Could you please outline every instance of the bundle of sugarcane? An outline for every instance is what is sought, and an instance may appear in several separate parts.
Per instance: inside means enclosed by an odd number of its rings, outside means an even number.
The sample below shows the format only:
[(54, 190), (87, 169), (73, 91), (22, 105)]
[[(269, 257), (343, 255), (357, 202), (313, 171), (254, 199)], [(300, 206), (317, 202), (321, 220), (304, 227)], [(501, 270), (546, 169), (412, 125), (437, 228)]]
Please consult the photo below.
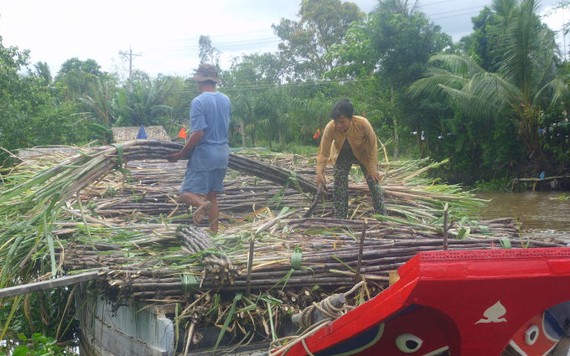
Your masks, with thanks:
[(204, 230), (190, 226), (184, 226), (177, 229), (177, 235), (181, 240), (183, 245), (191, 254), (195, 254), (200, 256), (201, 263), (203, 266), (204, 281), (211, 281), (213, 285), (233, 284), (237, 273), (236, 269), (226, 255), (214, 245), (209, 236)]
[[(32, 244), (47, 246), (50, 258), (51, 274), (56, 275), (59, 267), (55, 258), (55, 248), (56, 242), (51, 231), (53, 223), (57, 220), (61, 207), (68, 202), (82, 190), (102, 180), (115, 170), (123, 171), (125, 162), (134, 160), (155, 159), (165, 159), (167, 155), (182, 149), (180, 144), (169, 142), (148, 141), (144, 140), (96, 148), (88, 151), (82, 151), (58, 164), (40, 170), (27, 179), (22, 179), (15, 173), (10, 173), (10, 178), (4, 184), (5, 189), (0, 192), (0, 214), (6, 222), (11, 221), (0, 232), (0, 262), (13, 266), (21, 265), (34, 255), (28, 251), (37, 251)], [(266, 165), (244, 159), (237, 159), (238, 169), (253, 169), (257, 172), (271, 172), (281, 181), (287, 181), (295, 174), (281, 169), (266, 169)], [(0, 276), (0, 288), (14, 280), (9, 268), (4, 268)], [(310, 189), (310, 184), (296, 178), (296, 186)], [(14, 235), (22, 236), (11, 244), (3, 243), (12, 240)]]
[[(102, 179), (114, 169), (123, 169), (126, 162), (131, 161), (153, 159), (161, 159), (165, 160), (168, 155), (180, 150), (182, 146), (178, 143), (158, 141), (137, 140), (111, 146), (100, 147), (88, 152), (83, 152), (67, 159), (63, 162), (37, 174), (29, 180), (11, 187), (0, 194), (0, 208), (6, 211), (23, 201), (34, 203), (41, 211), (47, 201), (53, 200), (57, 202), (65, 201), (82, 189), (89, 185)], [(295, 177), (295, 173), (284, 169), (267, 165), (242, 157), (238, 157), (232, 154), (229, 161), (229, 167), (236, 170), (257, 175), (261, 178), (274, 180), (279, 183), (286, 183), (291, 182), (302, 189), (309, 191), (316, 191), (316, 186), (312, 183), (300, 178)]]
[[(422, 178), (421, 173), (440, 165), (444, 162), (430, 163), (426, 159), (417, 161), (393, 162), (383, 168), (386, 172), (384, 187), (387, 201), (393, 204), (387, 204), (389, 213), (425, 221), (441, 218), (437, 213), (441, 211), (444, 203), (450, 203), (451, 212), (463, 215), (474, 213), (487, 202), (474, 198), (471, 194), (462, 191), (460, 187), (435, 184)], [(315, 193), (314, 180), (314, 174), (307, 174), (307, 167), (301, 167), (290, 162), (295, 160), (280, 161), (271, 156), (271, 163), (287, 164), (287, 169), (261, 164), (253, 160), (234, 155), (230, 156), (230, 167), (272, 182), (278, 186), (286, 184), (295, 189), (289, 189), (288, 193), (302, 190)], [(179, 184), (175, 177), (182, 176), (184, 167), (180, 165), (172, 165), (166, 162), (151, 162), (147, 161), (162, 154), (147, 155), (143, 166), (139, 164), (129, 171), (129, 178), (138, 185), (128, 185), (128, 190), (135, 199), (147, 197), (148, 190), (140, 187), (153, 185), (155, 195), (151, 199), (160, 202), (159, 184), (163, 183), (169, 193), (175, 193), (175, 187)], [(235, 196), (229, 189), (226, 195), (233, 195), (233, 201), (229, 201), (226, 207), (234, 207), (243, 211), (259, 205), (255, 199), (265, 200), (270, 195), (276, 203), (270, 207), (287, 206), (300, 206), (307, 203), (307, 197), (295, 197), (275, 189), (263, 195), (248, 196), (246, 200), (233, 204), (243, 196)], [(362, 183), (351, 186), (351, 196), (356, 201), (367, 188)], [(263, 192), (255, 186), (261, 183), (257, 181), (248, 185), (241, 183), (241, 192)], [(361, 209), (353, 216), (362, 216), (370, 212), (370, 208), (357, 201), (353, 204)], [(328, 198), (319, 208), (322, 214), (330, 213), (330, 191)], [(111, 205), (107, 204), (107, 215), (118, 215), (122, 209), (110, 209)], [(140, 207), (136, 206), (128, 207), (122, 210), (140, 211)], [(305, 170), (305, 174), (299, 175), (292, 172)], [(163, 202), (173, 202), (172, 197), (167, 197)], [(148, 172), (142, 167), (152, 165)], [(163, 213), (167, 205), (159, 209)], [(247, 200), (253, 200), (249, 205)], [(406, 209), (410, 206), (415, 209)], [(139, 193), (137, 189), (144, 190)]]
[[(157, 191), (162, 188), (154, 186), (152, 192), (144, 188), (130, 186), (121, 193), (116, 193), (111, 196), (106, 196), (91, 200), (94, 213), (99, 216), (108, 217), (121, 217), (125, 219), (134, 212), (141, 213), (151, 216), (168, 215), (174, 218), (187, 213), (187, 206), (177, 203), (175, 190), (164, 186), (162, 192)], [(310, 204), (310, 199), (304, 194), (293, 188), (283, 188), (269, 182), (256, 183), (255, 185), (246, 185), (245, 179), (239, 181), (245, 185), (237, 185), (237, 181), (231, 182), (224, 188), (224, 192), (218, 196), (218, 204), (221, 211), (223, 220), (228, 215), (236, 216), (245, 215), (252, 212), (258, 207), (266, 206), (272, 209), (277, 209), (284, 206), (295, 208), (302, 208)]]
[[(26, 179), (19, 182), (15, 178), (0, 194), (0, 213), (9, 221), (21, 221), (2, 231), (2, 241), (10, 240), (15, 228), (28, 237), (16, 240), (12, 245), (1, 245), (0, 256), (6, 256), (4, 261), (13, 266), (27, 265), (17, 258), (30, 262), (29, 251), (44, 251), (43, 247), (38, 249), (31, 245), (46, 246), (50, 257), (52, 274), (57, 274), (59, 268), (55, 255), (56, 242), (52, 230), (52, 224), (62, 218), (62, 214), (71, 214), (66, 219), (78, 220), (86, 223), (95, 219), (112, 216), (125, 218), (124, 210), (133, 217), (130, 221), (156, 221), (157, 217), (161, 220), (166, 216), (173, 221), (182, 214), (186, 214), (186, 210), (178, 205), (172, 195), (176, 188), (172, 186), (175, 179), (172, 175), (167, 179), (163, 173), (169, 171), (165, 156), (180, 149), (181, 145), (169, 142), (143, 141), (133, 141), (118, 145), (101, 147), (79, 153), (54, 166), (48, 166)], [(240, 210), (248, 215), (269, 204), (273, 208), (284, 206), (300, 207), (309, 201), (300, 191), (315, 189), (306, 179), (296, 177), (292, 171), (231, 155), (230, 162), (237, 169), (262, 176), (261, 184), (241, 182), (239, 188), (228, 190), (228, 194), (221, 197), (222, 215)], [(451, 203), (451, 209), (457, 206), (475, 207), (482, 202), (456, 190), (450, 193), (433, 191), (437, 186), (418, 189), (416, 185), (406, 189), (393, 189), (387, 184), (387, 200), (390, 216), (404, 216), (408, 222), (424, 222), (427, 226), (441, 217), (441, 206), (443, 202)], [(92, 188), (118, 170), (126, 174), (114, 178), (128, 178), (117, 183), (116, 191), (121, 195), (98, 196), (96, 200), (80, 193)], [(149, 174), (139, 179), (136, 175), (145, 169), (125, 172), (125, 162), (138, 160), (145, 161), (158, 159), (163, 163), (154, 163), (154, 177)], [(354, 189), (351, 201), (359, 217), (370, 213), (370, 207), (365, 196)], [(410, 182), (418, 175), (403, 166), (392, 170), (388, 175)], [(317, 208), (320, 215), (330, 214), (330, 203), (326, 201)], [(289, 189), (275, 188), (271, 191), (267, 182), (289, 183)], [(184, 164), (177, 164), (181, 177)], [(4, 281), (10, 280), (6, 268)], [(277, 201), (273, 206), (269, 194)], [(151, 182), (153, 187), (140, 182)], [(241, 215), (236, 221), (243, 222)], [(105, 181), (107, 189), (111, 183)], [(8, 251), (22, 251), (21, 254)], [(90, 211), (95, 214), (88, 217)], [(167, 182), (163, 187), (160, 182)]]
[[(295, 312), (323, 298), (329, 291), (350, 289), (357, 281), (365, 280), (371, 296), (386, 286), (389, 274), (419, 252), (428, 250), (515, 247), (542, 247), (547, 243), (521, 239), (516, 225), (511, 221), (482, 222), (466, 218), (466, 212), (485, 203), (453, 186), (427, 184), (418, 174), (433, 166), (423, 161), (401, 164), (391, 163), (384, 184), (389, 217), (372, 216), (364, 184), (355, 176), (351, 188), (351, 205), (355, 218), (347, 220), (330, 219), (330, 197), (318, 204), (315, 218), (301, 218), (315, 190), (310, 170), (293, 161), (269, 159), (286, 167), (272, 170), (272, 165), (245, 159), (230, 160), (235, 167), (248, 175), (228, 175), (230, 182), (220, 201), (225, 224), (220, 234), (210, 237), (204, 230), (176, 224), (188, 212), (177, 204), (174, 197), (184, 170), (184, 163), (167, 163), (164, 158), (181, 147), (177, 144), (148, 141), (137, 141), (84, 151), (53, 166), (28, 166), (12, 172), (0, 196), (0, 262), (4, 265), (0, 287), (40, 276), (46, 277), (89, 269), (100, 269), (99, 290), (116, 300), (132, 298), (149, 303), (181, 303), (184, 309), (180, 318), (188, 317), (197, 323), (221, 324), (225, 320), (238, 328), (255, 327), (279, 322), (277, 315)], [(450, 223), (443, 224), (445, 203), (450, 205)], [(275, 214), (272, 210), (283, 206), (294, 208)], [(236, 295), (235, 299), (222, 299), (228, 295)], [(25, 179), (25, 170), (34, 171)]]
[[(421, 251), (444, 249), (443, 229), (426, 225), (414, 225), (383, 221), (341, 220), (321, 218), (282, 218), (278, 216), (259, 220), (230, 229), (216, 236), (207, 236), (202, 229), (170, 225), (146, 225), (145, 229), (134, 235), (135, 227), (129, 228), (130, 236), (115, 240), (118, 245), (111, 249), (108, 239), (103, 245), (94, 240), (75, 247), (66, 256), (65, 269), (72, 270), (105, 266), (109, 268), (108, 287), (114, 290), (113, 295), (157, 300), (161, 298), (180, 298), (188, 288), (189, 281), (194, 281), (194, 289), (212, 289), (244, 292), (248, 290), (259, 291), (283, 287), (299, 289), (316, 285), (333, 288), (351, 286), (358, 277), (385, 285), (390, 271), (394, 270)], [(473, 225), (469, 233), (465, 232), (466, 226), (448, 230), (447, 249), (490, 249), (504, 246), (525, 247), (563, 246), (539, 241), (521, 240), (512, 220), (490, 222), (490, 228)], [(204, 278), (207, 267), (203, 259), (211, 251), (224, 260), (214, 263), (224, 268), (224, 272), (239, 272), (230, 277)], [(174, 231), (183, 231), (179, 245), (169, 237)], [(180, 245), (189, 247), (186, 253), (180, 250)], [(126, 279), (120, 283), (117, 274)], [(120, 228), (114, 228), (116, 235)], [(215, 270), (213, 276), (221, 271)]]
[[(150, 172), (142, 174), (145, 161), (129, 171), (129, 181), (105, 196), (93, 201), (96, 214), (108, 217), (126, 217), (133, 212), (158, 215), (162, 214), (172, 216), (186, 213), (185, 209), (177, 204), (175, 197), (179, 182), (172, 178), (173, 172), (179, 177), (183, 175), (184, 166), (165, 163), (148, 162), (151, 166)], [(426, 186), (414, 184), (409, 185), (393, 184), (390, 179), (397, 179), (414, 183), (410, 178), (413, 174), (409, 172), (407, 176), (401, 174), (402, 170), (398, 170), (399, 174), (392, 174), (393, 178), (387, 178), (384, 187), (386, 204), (389, 215), (404, 217), (409, 220), (422, 221), (429, 223), (442, 218), (443, 203), (449, 203), (451, 213), (460, 217), (473, 213), (486, 204), (483, 200), (474, 198), (471, 194), (464, 192), (458, 187), (432, 184)], [(271, 181), (261, 180), (257, 177), (241, 175), (234, 177), (229, 173), (225, 191), (219, 198), (220, 207), (223, 213), (237, 215), (250, 213), (260, 206), (266, 206), (275, 209), (285, 206), (294, 208), (309, 207), (312, 197), (302, 193), (291, 183), (288, 188), (273, 183), (281, 180), (285, 175), (270, 177), (266, 175)], [(362, 217), (372, 214), (370, 202), (365, 192), (368, 188), (361, 183), (350, 185), (350, 203), (353, 217)], [(328, 196), (316, 205), (316, 214), (323, 216), (331, 215), (332, 208), (330, 191)]]
[[(249, 273), (246, 264), (232, 261), (233, 265), (241, 271), (234, 281), (219, 285), (219, 280), (202, 279), (203, 267), (199, 267), (197, 262), (193, 265), (187, 262), (184, 272), (164, 267), (164, 261), (157, 257), (137, 267), (132, 257), (127, 261), (112, 260), (109, 255), (105, 256), (110, 264), (120, 262), (105, 273), (109, 289), (120, 289), (122, 297), (130, 297), (156, 301), (163, 299), (167, 302), (169, 298), (183, 298), (188, 289), (207, 291), (213, 289), (220, 291), (245, 292), (249, 290), (256, 293), (277, 289), (299, 290), (316, 286), (333, 289), (352, 286), (359, 277), (386, 287), (389, 273), (393, 271), (421, 251), (442, 250), (441, 242), (417, 240), (395, 242), (388, 245), (375, 242), (367, 242), (362, 245), (366, 252), (359, 255), (359, 247), (353, 245), (335, 249), (323, 248), (317, 253), (303, 252), (302, 262), (297, 270), (291, 266), (291, 258), (295, 252), (287, 256), (266, 256), (258, 259)], [(505, 242), (504, 237), (480, 240), (452, 240), (447, 247), (452, 250), (487, 249), (501, 247)], [(325, 242), (315, 242), (313, 246), (323, 246)], [(527, 247), (538, 247), (532, 241)], [(152, 266), (163, 266), (159, 269), (148, 269)], [(65, 265), (70, 269), (78, 266)], [(177, 261), (171, 256), (171, 261)], [(156, 264), (149, 263), (156, 260)]]

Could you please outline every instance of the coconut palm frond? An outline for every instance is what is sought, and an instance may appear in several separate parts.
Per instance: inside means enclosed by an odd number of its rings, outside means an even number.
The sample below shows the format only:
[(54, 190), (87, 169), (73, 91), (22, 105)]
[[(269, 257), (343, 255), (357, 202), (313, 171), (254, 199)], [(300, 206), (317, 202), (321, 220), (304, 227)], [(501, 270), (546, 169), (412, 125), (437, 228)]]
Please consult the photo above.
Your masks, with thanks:
[(494, 73), (483, 72), (472, 77), (468, 85), (465, 89), (472, 94), (480, 97), (481, 100), (486, 102), (491, 106), (490, 110), (499, 111), (506, 107), (513, 102), (518, 102), (521, 95), (520, 89), (516, 86), (513, 85), (500, 76)]
[(455, 54), (451, 54), (441, 53), (435, 55), (430, 58), (429, 63), (435, 65), (439, 63), (442, 65), (440, 67), (451, 73), (463, 76), (464, 77), (470, 77), (478, 73), (484, 72), (484, 69), (479, 66), (472, 58), (466, 56)]
[(443, 91), (450, 96), (461, 112), (470, 117), (487, 117), (492, 116), (493, 110), (490, 105), (488, 101), (468, 91), (442, 86)]
[(538, 5), (535, 1), (527, 0), (514, 7), (508, 15), (508, 24), (505, 29), (502, 39), (504, 54), (498, 73), (509, 82), (519, 87), (522, 94), (522, 102), (530, 104), (535, 92), (547, 82), (551, 80), (545, 74), (552, 76), (552, 70), (553, 61), (552, 54), (556, 46), (552, 34), (547, 33), (537, 14)]
[(540, 100), (547, 91), (552, 91), (551, 96), (550, 105), (554, 104), (560, 101), (561, 99), (569, 94), (569, 90), (567, 85), (564, 80), (560, 78), (556, 78), (549, 82), (537, 91), (533, 99), (533, 102), (540, 102)]
[(419, 80), (413, 83), (408, 90), (413, 96), (428, 95), (439, 95), (444, 91), (444, 87), (456, 88), (458, 89), (464, 87), (467, 81), (464, 77), (443, 72), (440, 70), (438, 71), (430, 71), (430, 76)]

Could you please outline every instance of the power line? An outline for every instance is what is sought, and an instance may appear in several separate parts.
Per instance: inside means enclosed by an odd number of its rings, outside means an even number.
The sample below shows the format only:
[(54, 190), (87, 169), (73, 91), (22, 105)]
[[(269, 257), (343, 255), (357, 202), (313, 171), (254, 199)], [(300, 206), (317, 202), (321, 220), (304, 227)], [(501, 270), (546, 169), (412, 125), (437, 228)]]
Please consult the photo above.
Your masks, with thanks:
[[(250, 47), (277, 44), (282, 41), (277, 36), (273, 37), (264, 37), (246, 40), (233, 40), (231, 39), (253, 34), (266, 33), (267, 29), (258, 29), (244, 32), (222, 34), (214, 36), (210, 36), (213, 44), (217, 49), (229, 51), (243, 47)], [(199, 48), (198, 41), (198, 37), (177, 40), (174, 44), (170, 46), (145, 48), (146, 52), (176, 52), (197, 51)], [(482, 6), (472, 6), (470, 7), (462, 7), (457, 9), (434, 13), (429, 15), (430, 19), (437, 20), (463, 15), (467, 15), (474, 12), (471, 10), (482, 9)], [(425, 7), (452, 2), (456, 2), (456, 0), (443, 0), (420, 6)]]
[[(437, 19), (454, 16), (467, 14), (475, 12), (471, 10), (481, 9), (481, 7), (479, 6), (473, 6), (475, 7), (460, 8), (452, 10), (445, 11), (432, 14), (430, 16), (431, 19)], [(449, 15), (447, 16), (441, 16), (439, 15)]]
[(430, 19), (433, 21), (437, 20), (441, 20), (445, 19), (452, 18), (465, 15), (477, 15), (471, 11), (463, 11), (465, 12), (460, 12), (443, 16), (431, 17)]
[(444, 0), (440, 1), (434, 2), (428, 4), (424, 4), (420, 2), (420, 8), (424, 8), (427, 7), (441, 4), (446, 3), (452, 2), (456, 3), (458, 1), (456, 0)]
[[(232, 41), (225, 42), (213, 43), (215, 47), (219, 49), (237, 47), (243, 47), (255, 45), (276, 44), (280, 42), (281, 40), (277, 38), (259, 38), (259, 39)], [(145, 51), (172, 51), (187, 50), (191, 51), (199, 49), (199, 45), (172, 45), (174, 46), (156, 47), (146, 48)]]
[[(250, 31), (229, 33), (210, 36), (212, 40), (213, 45), (218, 49), (226, 52), (230, 52), (241, 49), (245, 51), (249, 51), (258, 46), (257, 50), (263, 50), (263, 46), (276, 45), (283, 41), (275, 35), (271, 37), (264, 36), (259, 38), (251, 38), (251, 35), (257, 34), (268, 33), (267, 29), (255, 29)], [(186, 38), (173, 41), (171, 45), (157, 47), (145, 48), (145, 52), (163, 53), (167, 52), (171, 53), (182, 52), (193, 52), (199, 50), (198, 37), (194, 38)], [(478, 11), (482, 10), (485, 6), (464, 6), (470, 4), (466, 4), (456, 9), (448, 9), (452, 6), (448, 6), (446, 11), (441, 11), (430, 14), (426, 14), (432, 21), (467, 15), (475, 15)], [(420, 8), (450, 3), (457, 3), (457, 0), (440, 0), (425, 5), (421, 5)], [(119, 52), (122, 56), (128, 56), (129, 60), (129, 78), (131, 72), (133, 56), (138, 56), (133, 54), (131, 49), (129, 53)], [(241, 37), (248, 37), (250, 34), (249, 39), (238, 39)]]

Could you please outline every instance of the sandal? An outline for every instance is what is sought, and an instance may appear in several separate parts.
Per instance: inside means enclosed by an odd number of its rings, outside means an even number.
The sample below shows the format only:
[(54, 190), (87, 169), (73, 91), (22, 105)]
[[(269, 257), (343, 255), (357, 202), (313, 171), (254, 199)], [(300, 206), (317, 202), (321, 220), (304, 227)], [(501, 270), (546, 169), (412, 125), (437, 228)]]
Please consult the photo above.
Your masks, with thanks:
[(197, 225), (201, 223), (201, 222), (208, 213), (211, 206), (211, 202), (210, 201), (206, 201), (206, 202), (196, 209), (196, 210), (193, 214), (192, 219), (194, 224)]

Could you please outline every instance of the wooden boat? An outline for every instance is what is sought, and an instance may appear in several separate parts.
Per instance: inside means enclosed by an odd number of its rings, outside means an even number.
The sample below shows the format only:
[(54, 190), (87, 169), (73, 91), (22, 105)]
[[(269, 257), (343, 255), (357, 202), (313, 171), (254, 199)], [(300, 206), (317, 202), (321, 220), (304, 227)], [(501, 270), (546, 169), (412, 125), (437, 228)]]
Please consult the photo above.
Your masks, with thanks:
[(398, 269), (399, 280), (377, 296), (297, 342), (271, 353), (286, 355), (460, 355), (464, 356), (499, 355), (547, 355), (563, 337), (570, 321), (570, 248), (534, 248), (461, 251), (433, 251), (420, 253)]

